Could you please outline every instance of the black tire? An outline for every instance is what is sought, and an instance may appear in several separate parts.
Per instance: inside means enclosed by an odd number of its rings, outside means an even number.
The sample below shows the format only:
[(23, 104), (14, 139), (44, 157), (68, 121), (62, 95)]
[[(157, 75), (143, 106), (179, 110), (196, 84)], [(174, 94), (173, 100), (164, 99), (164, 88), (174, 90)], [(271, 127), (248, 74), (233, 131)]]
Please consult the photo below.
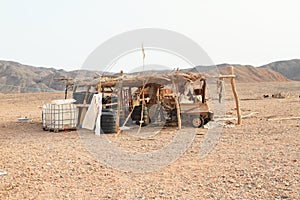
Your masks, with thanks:
[(114, 133), (116, 132), (116, 129), (101, 129), (103, 131), (101, 132), (107, 134)]
[(204, 124), (204, 120), (202, 116), (192, 116), (191, 118), (191, 122), (193, 127), (198, 128), (202, 127)]
[(111, 121), (109, 122), (101, 122), (101, 125), (108, 126), (117, 124), (116, 123), (116, 121)]
[(102, 126), (100, 127), (104, 130), (116, 129), (116, 126)]
[(114, 121), (109, 121), (107, 122), (103, 121), (102, 120), (101, 125), (115, 125), (116, 123), (115, 119)]
[(212, 121), (208, 118), (205, 118), (204, 120), (204, 124), (202, 125), (206, 125), (209, 121)]
[(115, 123), (116, 122), (116, 118), (114, 114), (112, 113), (102, 113), (101, 120), (101, 124), (102, 122), (107, 123)]
[(105, 124), (108, 123), (115, 123), (116, 121), (116, 119), (114, 118), (102, 118), (101, 121), (101, 123)]
[(115, 133), (116, 131), (116, 117), (114, 112), (108, 112), (106, 111), (111, 111), (110, 109), (106, 109), (105, 112), (102, 112), (101, 121), (101, 132), (104, 133)]

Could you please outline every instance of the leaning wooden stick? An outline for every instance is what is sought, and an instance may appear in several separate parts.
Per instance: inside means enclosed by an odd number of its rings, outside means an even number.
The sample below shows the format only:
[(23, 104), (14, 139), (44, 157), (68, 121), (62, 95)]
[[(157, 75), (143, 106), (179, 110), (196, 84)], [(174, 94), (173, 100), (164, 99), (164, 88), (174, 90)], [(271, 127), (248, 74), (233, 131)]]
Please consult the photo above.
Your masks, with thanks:
[[(234, 77), (232, 78), (231, 79), (231, 84), (233, 93), (235, 100), (236, 105), (237, 113), (238, 122), (236, 123), (240, 124), (242, 123), (241, 112), (240, 108), (240, 104), (237, 92), (236, 90), (235, 81)], [(231, 68), (231, 75), (234, 75), (234, 69), (232, 65)]]

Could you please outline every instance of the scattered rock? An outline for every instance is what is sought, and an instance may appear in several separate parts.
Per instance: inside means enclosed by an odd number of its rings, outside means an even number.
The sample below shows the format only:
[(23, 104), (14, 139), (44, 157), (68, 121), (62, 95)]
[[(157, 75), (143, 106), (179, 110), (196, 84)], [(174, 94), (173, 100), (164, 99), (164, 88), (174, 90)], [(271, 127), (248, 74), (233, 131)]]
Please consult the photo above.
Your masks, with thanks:
[(5, 171), (0, 171), (0, 176), (5, 175), (8, 173)]
[(290, 197), (286, 195), (283, 195), (282, 194), (281, 199), (288, 199)]

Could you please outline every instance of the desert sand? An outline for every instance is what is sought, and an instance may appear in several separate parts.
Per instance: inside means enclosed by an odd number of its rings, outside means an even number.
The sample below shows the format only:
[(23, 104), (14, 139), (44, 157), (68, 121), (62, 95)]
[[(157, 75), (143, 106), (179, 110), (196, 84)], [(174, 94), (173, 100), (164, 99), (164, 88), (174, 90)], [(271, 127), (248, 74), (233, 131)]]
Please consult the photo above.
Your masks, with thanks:
[[(199, 158), (199, 150), (206, 133), (206, 129), (201, 129), (186, 152), (177, 160), (169, 165), (157, 170), (143, 173), (125, 172), (109, 167), (92, 155), (82, 142), (78, 131), (63, 131), (58, 133), (43, 131), (40, 106), (54, 99), (63, 99), (64, 93), (58, 93), (0, 94), (0, 171), (5, 171), (7, 175), (0, 175), (0, 199), (300, 199), (300, 119), (295, 118), (300, 116), (300, 82), (284, 82), (280, 83), (239, 83), (237, 87), (241, 102), (242, 115), (256, 113), (244, 119), (242, 125), (236, 125), (236, 120), (230, 120), (234, 125), (222, 129), (222, 134), (217, 144), (211, 152), (203, 158)], [(136, 139), (124, 134), (106, 136), (113, 142), (121, 148), (128, 150), (152, 151), (159, 148), (172, 137), (172, 132), (163, 131), (151, 140)], [(226, 108), (228, 117), (235, 117), (235, 106), (230, 87), (226, 86)], [(264, 93), (270, 95), (280, 92), (287, 97), (283, 98), (263, 98)], [(28, 123), (18, 123), (18, 117), (28, 117), (34, 121)], [(295, 119), (281, 119), (279, 118), (294, 118)]]

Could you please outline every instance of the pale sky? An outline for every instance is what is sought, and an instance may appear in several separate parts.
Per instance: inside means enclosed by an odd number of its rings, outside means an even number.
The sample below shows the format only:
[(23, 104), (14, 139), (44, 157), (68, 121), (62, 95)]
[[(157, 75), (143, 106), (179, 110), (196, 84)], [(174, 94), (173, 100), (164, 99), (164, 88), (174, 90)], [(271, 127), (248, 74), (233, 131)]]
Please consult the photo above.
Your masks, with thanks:
[(92, 51), (103, 42), (120, 33), (140, 28), (162, 28), (182, 33), (196, 42), (206, 51), (215, 64), (226, 63), (250, 64), (255, 66), (259, 66), (273, 61), (300, 58), (300, 28), (299, 24), (300, 18), (300, 0), (294, 0), (172, 0), (153, 0), (149, 1), (143, 0), (90, 0), (85, 1), (73, 0), (51, 0), (47, 1), (35, 0), (0, 0), (0, 59), (16, 61), (25, 64), (48, 67), (62, 68), (67, 70), (79, 69)]

